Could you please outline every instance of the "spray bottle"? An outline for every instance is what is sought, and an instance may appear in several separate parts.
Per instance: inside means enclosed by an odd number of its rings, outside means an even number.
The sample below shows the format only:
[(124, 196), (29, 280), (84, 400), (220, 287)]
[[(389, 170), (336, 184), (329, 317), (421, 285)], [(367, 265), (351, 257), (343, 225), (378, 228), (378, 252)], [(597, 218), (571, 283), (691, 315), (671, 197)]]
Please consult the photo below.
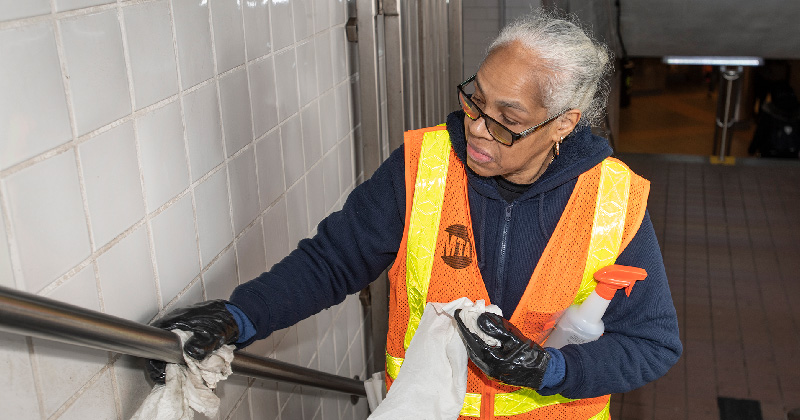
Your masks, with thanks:
[(596, 340), (604, 333), (604, 324), (602, 318), (617, 289), (624, 288), (628, 297), (636, 281), (645, 279), (647, 275), (646, 271), (640, 268), (618, 265), (610, 265), (599, 270), (594, 274), (594, 278), (598, 283), (594, 291), (580, 304), (570, 306), (559, 319), (554, 329), (543, 345), (547, 347), (560, 348), (568, 344), (580, 344)]

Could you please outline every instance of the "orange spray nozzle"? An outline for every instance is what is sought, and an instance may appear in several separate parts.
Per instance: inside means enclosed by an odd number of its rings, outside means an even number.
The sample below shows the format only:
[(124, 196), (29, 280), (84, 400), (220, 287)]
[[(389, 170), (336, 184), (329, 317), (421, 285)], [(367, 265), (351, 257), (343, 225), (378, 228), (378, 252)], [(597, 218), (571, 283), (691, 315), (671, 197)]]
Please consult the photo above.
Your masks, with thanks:
[(631, 291), (636, 281), (642, 280), (646, 278), (647, 274), (645, 270), (640, 268), (620, 265), (612, 265), (602, 268), (594, 274), (594, 278), (598, 283), (595, 290), (599, 296), (607, 300), (611, 300), (618, 289), (625, 288), (626, 295), (630, 296)]

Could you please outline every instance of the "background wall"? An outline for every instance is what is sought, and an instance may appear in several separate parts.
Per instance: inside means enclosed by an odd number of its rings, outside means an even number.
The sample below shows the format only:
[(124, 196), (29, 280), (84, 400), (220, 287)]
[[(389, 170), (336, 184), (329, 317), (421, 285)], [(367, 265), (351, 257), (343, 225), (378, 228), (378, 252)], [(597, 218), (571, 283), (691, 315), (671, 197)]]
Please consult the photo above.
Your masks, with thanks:
[(630, 55), (651, 56), (678, 55), (749, 55), (775, 58), (800, 59), (800, 39), (797, 35), (797, 23), (800, 18), (800, 3), (793, 1), (772, 0), (758, 1), (739, 0), (720, 2), (701, 2), (686, 0), (622, 1), (621, 25), (624, 41)]
[[(352, 88), (359, 77), (346, 58), (352, 53), (344, 34), (348, 3), (343, 0), (206, 1), (202, 0), (111, 1), (105, 0), (0, 0), (0, 284), (144, 323), (175, 306), (227, 296), (237, 284), (253, 278), (288, 253), (297, 241), (312, 234), (318, 221), (338, 208), (355, 183), (353, 139), (357, 129)], [(0, 406), (6, 419), (128, 419), (150, 390), (138, 361), (117, 355), (0, 333)], [(250, 352), (350, 377), (364, 374), (362, 320), (356, 296), (341, 304), (248, 348)], [(330, 419), (367, 417), (365, 402), (353, 407), (348, 397), (232, 377), (220, 387), (222, 419)]]
[(463, 16), (463, 73), (465, 79), (476, 73), (485, 55), (492, 40), (497, 36), (504, 25), (512, 21), (517, 17), (542, 6), (542, 2), (538, 0), (462, 0)]

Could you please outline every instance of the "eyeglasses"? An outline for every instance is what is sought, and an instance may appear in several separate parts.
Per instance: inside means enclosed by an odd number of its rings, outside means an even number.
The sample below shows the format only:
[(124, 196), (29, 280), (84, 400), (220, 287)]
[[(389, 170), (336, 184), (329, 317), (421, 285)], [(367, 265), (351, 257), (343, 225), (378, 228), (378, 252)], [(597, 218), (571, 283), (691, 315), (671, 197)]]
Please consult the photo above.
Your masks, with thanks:
[(570, 108), (565, 109), (534, 126), (519, 133), (514, 132), (502, 124), (486, 114), (471, 100), (471, 96), (465, 92), (464, 87), (470, 83), (475, 79), (476, 74), (457, 86), (458, 96), (459, 101), (463, 110), (468, 117), (474, 121), (483, 116), (488, 131), (497, 142), (509, 146), (521, 138), (533, 133), (546, 125), (565, 113)]

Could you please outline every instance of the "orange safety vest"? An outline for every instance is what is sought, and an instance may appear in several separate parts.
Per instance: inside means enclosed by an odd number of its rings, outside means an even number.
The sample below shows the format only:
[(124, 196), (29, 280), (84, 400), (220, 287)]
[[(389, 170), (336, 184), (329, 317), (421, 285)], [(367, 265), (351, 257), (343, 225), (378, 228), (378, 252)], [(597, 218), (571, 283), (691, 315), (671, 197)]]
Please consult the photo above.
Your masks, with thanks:
[[(449, 302), (461, 297), (490, 302), (477, 262), (467, 194), (468, 180), (463, 163), (454, 155), (445, 126), (409, 131), (405, 136), (406, 209), (405, 230), (396, 261), (388, 273), (391, 285), (386, 360), (387, 388), (397, 375), (409, 344), (418, 325), (427, 302)], [(634, 174), (619, 161), (610, 158), (581, 175), (524, 293), (510, 321), (529, 337), (540, 337), (555, 316), (572, 304), (582, 302), (594, 288), (593, 274), (600, 268), (612, 264), (637, 231), (644, 215), (649, 182)], [(481, 418), (546, 419), (609, 419), (609, 396), (574, 400), (559, 395), (543, 396), (529, 388), (511, 386), (492, 380), (470, 362), (468, 366), (468, 385), (466, 398), (459, 419)]]

